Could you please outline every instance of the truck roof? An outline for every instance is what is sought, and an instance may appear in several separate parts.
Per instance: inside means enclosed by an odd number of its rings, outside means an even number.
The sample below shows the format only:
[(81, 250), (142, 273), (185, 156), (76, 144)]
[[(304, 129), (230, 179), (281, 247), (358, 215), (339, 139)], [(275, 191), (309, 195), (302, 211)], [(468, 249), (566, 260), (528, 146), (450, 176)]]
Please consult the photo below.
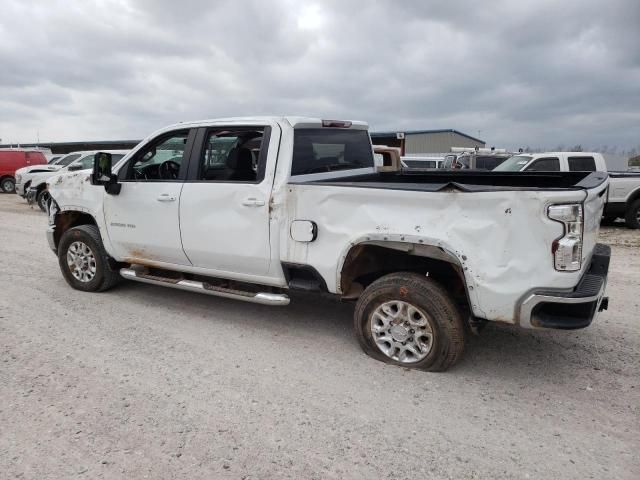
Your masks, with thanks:
[[(191, 127), (206, 126), (215, 123), (222, 123), (227, 122), (237, 124), (245, 123), (274, 122), (289, 123), (293, 128), (300, 127), (316, 127), (320, 128), (323, 127), (323, 121), (327, 121), (327, 119), (323, 119), (311, 117), (297, 116), (246, 116), (244, 117), (232, 117), (216, 118), (192, 121), (181, 122), (165, 127), (160, 130), (168, 130), (185, 126)], [(350, 126), (344, 128), (364, 129), (368, 129), (368, 123), (363, 121), (355, 120), (345, 120), (331, 119), (332, 121), (341, 122), (350, 122)]]
[(522, 152), (513, 154), (516, 155), (539, 156), (558, 155), (562, 155), (585, 156), (589, 156), (602, 155), (597, 152), (575, 152), (559, 151), (557, 152), (540, 152), (530, 153)]

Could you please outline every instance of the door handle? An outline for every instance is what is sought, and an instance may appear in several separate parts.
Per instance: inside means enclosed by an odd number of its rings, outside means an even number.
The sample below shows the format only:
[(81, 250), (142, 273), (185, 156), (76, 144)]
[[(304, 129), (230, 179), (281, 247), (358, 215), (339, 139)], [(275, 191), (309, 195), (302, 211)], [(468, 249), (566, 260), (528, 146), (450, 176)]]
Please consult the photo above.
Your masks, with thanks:
[(242, 203), (242, 205), (247, 206), (255, 206), (253, 207), (260, 206), (264, 206), (265, 204), (264, 200), (259, 200), (254, 197), (250, 197), (245, 199)]
[(165, 202), (171, 202), (176, 200), (176, 197), (172, 195), (166, 193), (159, 195), (157, 198), (158, 201)]

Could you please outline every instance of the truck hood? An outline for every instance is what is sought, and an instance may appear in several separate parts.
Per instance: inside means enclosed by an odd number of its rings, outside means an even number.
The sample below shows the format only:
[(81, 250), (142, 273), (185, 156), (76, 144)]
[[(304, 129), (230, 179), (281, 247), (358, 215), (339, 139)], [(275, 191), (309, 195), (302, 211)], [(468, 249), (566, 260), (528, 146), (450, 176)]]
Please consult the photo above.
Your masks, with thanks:
[(55, 172), (60, 170), (61, 166), (55, 165), (34, 165), (30, 166), (19, 168), (21, 169), (16, 170), (16, 174), (23, 175), (29, 173), (34, 173)]

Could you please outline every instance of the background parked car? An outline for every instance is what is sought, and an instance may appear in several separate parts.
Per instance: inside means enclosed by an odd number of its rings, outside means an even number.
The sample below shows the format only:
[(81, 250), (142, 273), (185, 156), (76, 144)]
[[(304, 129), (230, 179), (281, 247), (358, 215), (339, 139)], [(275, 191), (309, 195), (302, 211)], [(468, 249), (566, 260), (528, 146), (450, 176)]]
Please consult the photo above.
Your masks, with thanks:
[(16, 170), (26, 166), (37, 165), (47, 165), (47, 160), (43, 153), (35, 150), (19, 149), (8, 149), (4, 150), (0, 150), (0, 189), (5, 193), (14, 193), (16, 181), (15, 178)]
[(21, 168), (15, 171), (15, 192), (22, 197), (25, 198), (28, 190), (32, 181), (33, 176), (28, 174), (55, 172), (77, 160), (86, 152), (78, 151), (80, 152), (73, 152), (58, 158), (58, 159), (51, 163), (46, 165), (34, 165)]
[(545, 172), (554, 171), (558, 172), (579, 171), (604, 171), (609, 173), (609, 183), (603, 217), (605, 221), (612, 222), (619, 218), (624, 218), (627, 226), (636, 229), (640, 228), (640, 173), (608, 171), (606, 162), (602, 154), (595, 152), (542, 152), (544, 153), (522, 154), (514, 155), (497, 167), (494, 171), (531, 172)]

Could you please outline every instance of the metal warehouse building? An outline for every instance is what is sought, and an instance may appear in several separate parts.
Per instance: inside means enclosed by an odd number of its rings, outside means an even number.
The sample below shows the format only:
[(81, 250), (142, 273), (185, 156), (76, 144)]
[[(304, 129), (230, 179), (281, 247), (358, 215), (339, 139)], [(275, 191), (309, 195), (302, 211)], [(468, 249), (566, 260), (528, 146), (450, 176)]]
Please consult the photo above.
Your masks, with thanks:
[(428, 153), (445, 153), (450, 151), (451, 147), (485, 147), (485, 142), (481, 140), (456, 130), (452, 129), (443, 129), (439, 130), (413, 130), (394, 132), (372, 132), (371, 137), (374, 145), (385, 145), (401, 148), (401, 154), (406, 155)]

